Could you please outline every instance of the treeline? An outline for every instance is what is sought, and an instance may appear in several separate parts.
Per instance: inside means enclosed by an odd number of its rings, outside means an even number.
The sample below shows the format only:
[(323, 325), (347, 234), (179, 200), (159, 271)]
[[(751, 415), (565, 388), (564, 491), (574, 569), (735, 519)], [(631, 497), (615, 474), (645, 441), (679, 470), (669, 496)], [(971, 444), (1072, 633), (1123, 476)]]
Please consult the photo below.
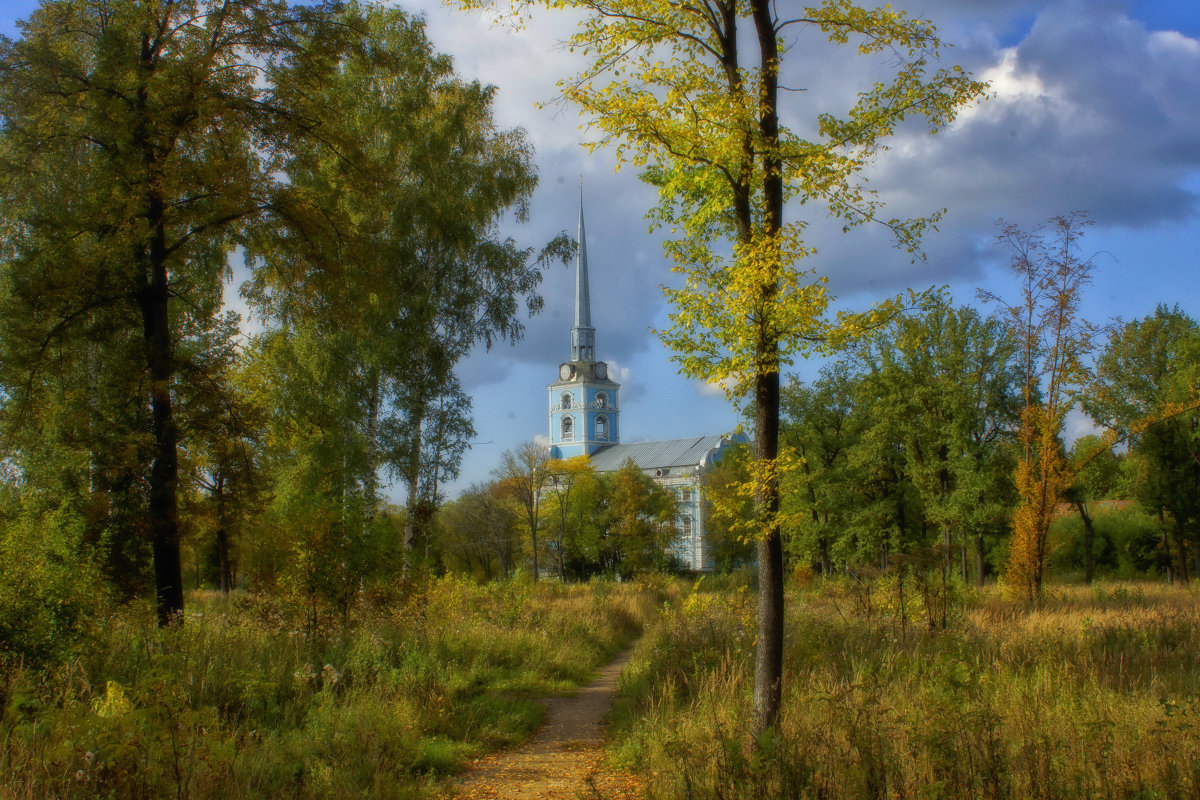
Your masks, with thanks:
[[(867, 575), (894, 569), (944, 570), (975, 582), (1008, 571), (1014, 512), (1020, 503), (1016, 483), (1022, 452), (1021, 419), (1031, 413), (1022, 394), (1023, 374), (1019, 337), (1011, 324), (968, 307), (939, 301), (921, 312), (901, 318), (821, 369), (809, 384), (793, 379), (782, 388), (781, 444), (793, 455), (792, 467), (784, 472), (782, 520), (788, 554), (795, 569)], [(1152, 572), (1186, 580), (1200, 571), (1200, 419), (1193, 400), (1200, 367), (1200, 328), (1183, 310), (1160, 306), (1152, 315), (1109, 329), (1075, 398), (1075, 406), (1109, 433), (1055, 441), (1071, 483), (1051, 500), (1059, 536), (1044, 555), (1052, 567), (1090, 580), (1101, 571), (1128, 577)], [(714, 550), (738, 555), (737, 522), (749, 516), (750, 504), (735, 493), (748, 479), (744, 456), (730, 460), (716, 478), (726, 489), (713, 495), (719, 508), (733, 508), (714, 527)], [(1119, 517), (1097, 519), (1101, 500), (1127, 500)], [(1036, 388), (1030, 407), (1042, 401)]]
[(561, 581), (585, 580), (594, 576), (629, 579), (635, 575), (679, 570), (682, 564), (671, 548), (680, 535), (680, 500), (676, 490), (659, 485), (631, 462), (611, 473), (597, 473), (585, 455), (567, 459), (551, 459), (546, 448), (530, 442), (504, 455), (492, 481), (472, 485), (439, 513), (429, 566), (433, 571), (450, 570), (468, 573), (484, 581), (522, 571), (551, 576)]
[[(258, 586), (323, 613), (344, 611), (373, 579), (401, 575), (472, 435), (470, 403), (453, 368), (474, 347), (518, 340), (523, 312), (538, 310), (540, 268), (549, 258), (569, 259), (574, 245), (563, 235), (535, 253), (498, 233), (504, 214), (522, 221), (537, 178), (525, 132), (499, 128), (491, 115), (494, 89), (456, 76), (449, 58), (432, 50), (421, 19), (390, 8), (347, 4), (290, 7), (278, 0), (45, 2), (22, 23), (19, 40), (0, 39), (0, 561), (0, 648), (6, 657), (38, 659), (52, 655), (98, 604), (154, 594), (160, 623), (181, 620), (185, 585)], [(262, 330), (250, 337), (238, 317), (223, 310), (223, 291), (239, 258), (250, 268), (244, 293)], [(405, 513), (383, 514), (379, 475), (388, 475), (407, 489)]]

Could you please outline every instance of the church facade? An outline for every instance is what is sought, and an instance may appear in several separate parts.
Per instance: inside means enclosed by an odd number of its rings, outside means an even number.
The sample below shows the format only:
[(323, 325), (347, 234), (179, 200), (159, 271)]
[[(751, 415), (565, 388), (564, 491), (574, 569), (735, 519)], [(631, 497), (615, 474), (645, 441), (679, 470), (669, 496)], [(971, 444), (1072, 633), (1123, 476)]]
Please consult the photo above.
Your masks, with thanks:
[(574, 323), (571, 329), (571, 359), (559, 365), (558, 379), (548, 385), (550, 457), (564, 459), (586, 454), (597, 472), (617, 471), (631, 459), (636, 466), (675, 496), (679, 504), (678, 537), (670, 549), (683, 565), (694, 571), (710, 571), (712, 564), (705, 537), (705, 508), (701, 495), (702, 476), (720, 459), (722, 451), (735, 442), (745, 442), (745, 437), (709, 436), (649, 442), (620, 443), (619, 386), (609, 375), (606, 363), (596, 359), (595, 330), (591, 322), (589, 282), (582, 197), (579, 215), (574, 314)]

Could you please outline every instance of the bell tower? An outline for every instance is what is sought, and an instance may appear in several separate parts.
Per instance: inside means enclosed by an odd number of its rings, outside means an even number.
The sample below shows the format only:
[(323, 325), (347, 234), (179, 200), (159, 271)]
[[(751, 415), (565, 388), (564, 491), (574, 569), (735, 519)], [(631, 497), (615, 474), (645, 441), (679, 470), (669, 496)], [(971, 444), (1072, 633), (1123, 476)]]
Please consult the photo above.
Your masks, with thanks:
[(564, 459), (583, 454), (589, 455), (602, 447), (619, 442), (618, 397), (619, 385), (608, 377), (607, 363), (595, 359), (595, 331), (591, 323), (589, 285), (582, 189), (581, 182), (578, 230), (574, 317), (574, 324), (570, 331), (571, 358), (560, 365), (558, 380), (548, 385), (549, 397), (549, 431), (551, 456)]

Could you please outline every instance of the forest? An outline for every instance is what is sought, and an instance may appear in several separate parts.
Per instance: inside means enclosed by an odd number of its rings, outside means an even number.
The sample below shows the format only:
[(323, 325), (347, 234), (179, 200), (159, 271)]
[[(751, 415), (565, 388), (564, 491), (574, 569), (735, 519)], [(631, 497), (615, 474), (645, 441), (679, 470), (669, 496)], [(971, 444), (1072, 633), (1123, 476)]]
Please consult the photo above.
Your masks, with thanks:
[[(907, 115), (938, 133), (987, 88), (958, 67), (926, 71), (937, 30), (920, 19), (829, 0), (804, 20), (782, 20), (765, 0), (728, 5), (728, 17), (677, 17), (678, 4), (631, 0), (626, 13), (578, 0), (591, 13), (574, 39), (603, 65), (566, 83), (565, 99), (584, 108), (661, 195), (650, 221), (669, 233), (671, 325), (659, 333), (685, 376), (725, 386), (750, 438), (704, 478), (712, 574), (684, 575), (673, 558), (678, 500), (634, 466), (599, 475), (583, 457), (560, 462), (533, 441), (502, 454), (489, 480), (447, 497), (475, 433), (470, 398), (455, 370), (469, 354), (520, 342), (545, 270), (571, 260), (577, 244), (564, 234), (530, 248), (509, 232), (526, 219), (538, 176), (529, 134), (497, 125), (494, 87), (462, 77), (428, 39), (423, 18), (397, 8), (336, 2), (291, 6), (277, 0), (43, 0), (0, 56), (0, 797), (438, 797), (476, 757), (523, 742), (542, 720), (541, 697), (575, 690), (616, 653), (632, 647), (605, 757), (635, 775), (643, 797), (1177, 797), (1200, 788), (1196, 579), (1200, 574), (1200, 326), (1177, 304), (1125, 323), (1084, 319), (1081, 309), (1095, 264), (1086, 247), (1088, 215), (1071, 211), (1030, 229), (1000, 222), (994, 238), (1020, 290), (962, 305), (938, 288), (883, 299), (865, 311), (832, 313), (823, 278), (794, 264), (814, 253), (784, 214), (786, 197), (818, 195), (848, 229), (883, 218), (856, 178)], [(844, 45), (849, 30), (898, 57), (895, 81), (866, 89), (843, 119), (821, 114), (819, 142), (803, 140), (778, 121), (778, 31), (803, 21)], [(937, 215), (885, 222), (901, 247), (915, 254)], [(737, 26), (756, 26), (759, 67), (737, 66)], [(684, 120), (653, 98), (669, 83), (700, 111)], [(254, 325), (225, 308), (235, 289), (250, 303)], [(678, 48), (667, 68), (641, 51), (667, 42)], [(817, 379), (802, 382), (790, 367), (821, 356)], [(624, 57), (633, 59), (612, 85), (596, 82)], [(1091, 421), (1093, 434), (1070, 437), (1076, 420)], [(250, 277), (232, 288), (235, 264)]]

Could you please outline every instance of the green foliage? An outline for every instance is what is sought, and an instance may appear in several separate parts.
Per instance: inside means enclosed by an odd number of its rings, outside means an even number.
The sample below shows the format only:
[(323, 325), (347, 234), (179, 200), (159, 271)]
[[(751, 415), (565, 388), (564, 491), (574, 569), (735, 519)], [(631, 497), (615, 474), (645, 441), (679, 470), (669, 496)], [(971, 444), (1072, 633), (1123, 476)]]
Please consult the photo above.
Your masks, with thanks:
[[(1162, 546), (1162, 524), (1139, 506), (1117, 506), (1109, 510), (1103, 502), (1089, 505), (1094, 526), (1093, 555), (1096, 577), (1123, 580), (1152, 577), (1160, 573), (1169, 556)], [(1056, 519), (1050, 530), (1050, 549), (1048, 562), (1058, 575), (1084, 575), (1086, 564), (1087, 532), (1084, 523), (1076, 513)]]
[(782, 389), (781, 441), (799, 457), (799, 466), (784, 477), (782, 515), (789, 554), (827, 574), (836, 566), (887, 565), (896, 558), (938, 544), (946, 558), (951, 552), (961, 554), (965, 579), (967, 550), (975, 550), (975, 578), (982, 580), (988, 546), (1005, 523), (1012, 499), (1010, 431), (1016, 420), (1013, 343), (1000, 325), (967, 308), (954, 308), (940, 300), (877, 331), (854, 348), (852, 356), (825, 367), (810, 387), (793, 380)]
[(1200, 550), (1200, 464), (1195, 457), (1200, 448), (1200, 404), (1197, 397), (1197, 382), (1200, 377), (1200, 327), (1178, 308), (1160, 305), (1153, 314), (1115, 330), (1099, 359), (1097, 384), (1085, 405), (1089, 413), (1130, 440), (1131, 494), (1148, 510), (1169, 520), (1170, 552), (1164, 554), (1163, 567), (1187, 580), (1191, 567), (1191, 556)]
[(74, 652), (91, 632), (103, 610), (106, 592), (98, 566), (85, 543), (86, 521), (67, 505), (55, 509), (18, 515), (0, 524), (0, 610), (0, 676), (17, 662), (37, 667), (60, 661)]

